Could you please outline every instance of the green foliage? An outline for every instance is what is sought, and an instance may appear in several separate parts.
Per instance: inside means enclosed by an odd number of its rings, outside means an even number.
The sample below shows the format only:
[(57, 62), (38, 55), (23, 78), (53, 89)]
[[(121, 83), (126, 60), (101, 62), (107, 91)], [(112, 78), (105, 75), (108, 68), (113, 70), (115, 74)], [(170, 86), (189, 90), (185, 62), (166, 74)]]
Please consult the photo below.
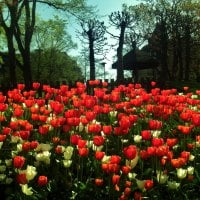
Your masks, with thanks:
[(53, 19), (45, 20), (40, 19), (42, 18), (37, 18), (36, 26), (35, 31), (33, 38), (33, 44), (34, 48), (39, 49), (48, 49), (53, 48), (57, 49), (61, 51), (68, 51), (77, 47), (77, 45), (73, 42), (71, 37), (67, 31), (67, 21), (58, 17), (59, 16), (54, 16), (54, 18)]
[(64, 52), (61, 52), (56, 49), (46, 49), (48, 50), (38, 51), (34, 51), (31, 56), (32, 63), (33, 79), (33, 80), (42, 82), (55, 83), (55, 81), (64, 81), (62, 80), (72, 81), (72, 82), (77, 80), (82, 79), (82, 75), (81, 70), (78, 66), (75, 60), (68, 55)]

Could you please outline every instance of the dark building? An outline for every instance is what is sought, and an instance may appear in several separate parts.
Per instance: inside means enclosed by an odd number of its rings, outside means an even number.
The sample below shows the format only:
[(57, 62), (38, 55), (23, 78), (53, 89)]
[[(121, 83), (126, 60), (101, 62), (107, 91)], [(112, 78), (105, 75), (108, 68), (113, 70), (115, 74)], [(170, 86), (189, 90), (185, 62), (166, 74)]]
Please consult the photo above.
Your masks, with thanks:
[[(139, 50), (135, 50), (133, 49), (123, 56), (123, 69), (126, 70), (132, 70), (132, 75), (135, 82), (136, 80), (136, 82), (142, 78), (147, 78), (145, 77), (143, 76), (149, 76), (148, 74), (152, 74), (148, 78), (152, 78), (155, 79), (156, 77), (157, 70), (159, 65), (159, 63), (156, 58), (152, 57), (148, 45)], [(117, 69), (118, 64), (118, 60), (117, 62), (113, 63), (112, 68), (113, 69)]]

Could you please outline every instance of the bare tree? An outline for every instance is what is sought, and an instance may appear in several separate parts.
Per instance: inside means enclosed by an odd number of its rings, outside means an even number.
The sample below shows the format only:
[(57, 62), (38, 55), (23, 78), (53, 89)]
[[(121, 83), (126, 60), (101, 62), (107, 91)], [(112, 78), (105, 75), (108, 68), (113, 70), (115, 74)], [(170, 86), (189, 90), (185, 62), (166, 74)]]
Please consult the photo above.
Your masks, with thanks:
[(94, 19), (90, 19), (88, 20), (84, 20), (81, 22), (82, 32), (80, 33), (84, 41), (86, 41), (88, 42), (86, 42), (89, 48), (89, 53), (90, 71), (90, 80), (95, 80), (95, 54), (99, 55), (103, 55), (103, 52), (105, 44), (106, 38), (104, 37), (105, 31), (105, 29), (104, 22), (100, 22), (99, 20)]
[(118, 37), (111, 34), (113, 36), (116, 38), (118, 38), (117, 58), (118, 59), (117, 74), (117, 80), (119, 81), (123, 81), (124, 79), (123, 62), (123, 48), (125, 37), (125, 35), (126, 29), (134, 27), (133, 26), (134, 21), (134, 16), (129, 13), (125, 8), (122, 12), (112, 12), (110, 16), (109, 14), (109, 20), (112, 26), (113, 26), (120, 30), (120, 34)]

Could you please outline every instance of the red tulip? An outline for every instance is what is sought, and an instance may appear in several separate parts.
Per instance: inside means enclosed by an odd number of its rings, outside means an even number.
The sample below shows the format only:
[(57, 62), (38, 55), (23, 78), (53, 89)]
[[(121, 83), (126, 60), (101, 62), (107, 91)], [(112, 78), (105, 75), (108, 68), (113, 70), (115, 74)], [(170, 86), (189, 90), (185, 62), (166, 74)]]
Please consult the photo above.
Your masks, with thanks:
[(20, 137), (24, 140), (28, 140), (28, 139), (30, 136), (30, 131), (21, 130), (19, 131)]
[(94, 135), (93, 140), (94, 145), (99, 146), (103, 145), (105, 140), (106, 139), (102, 136), (95, 136)]
[(152, 156), (156, 154), (156, 147), (152, 146), (151, 146), (147, 148), (147, 152), (149, 156)]
[(149, 128), (152, 130), (156, 130), (161, 128), (162, 126), (162, 122), (157, 120), (149, 120)]
[(25, 88), (25, 84), (17, 84), (17, 88), (20, 90), (23, 90)]
[(37, 182), (39, 186), (43, 186), (47, 185), (48, 181), (48, 178), (45, 176), (39, 176)]
[(192, 117), (192, 121), (195, 126), (200, 126), (200, 114), (193, 114)]
[(169, 147), (171, 148), (177, 144), (178, 143), (178, 139), (176, 138), (167, 138), (166, 142)]
[(0, 142), (3, 142), (6, 138), (8, 136), (0, 134)]
[(123, 166), (121, 167), (122, 173), (127, 175), (131, 170), (130, 166)]
[(24, 111), (24, 110), (20, 108), (16, 108), (13, 113), (15, 117), (21, 117), (23, 115)]
[(140, 157), (144, 160), (145, 160), (149, 157), (149, 153), (145, 150), (141, 150), (140, 153)]
[(96, 113), (92, 111), (88, 111), (84, 114), (86, 115), (86, 119), (89, 121), (91, 121), (95, 119), (96, 117)]
[(31, 148), (30, 143), (31, 142), (24, 142), (22, 145), (22, 150), (27, 152), (30, 151)]
[(32, 86), (34, 90), (35, 88), (35, 90), (39, 89), (40, 85), (40, 83), (38, 82), (33, 82)]
[(48, 133), (49, 129), (49, 125), (43, 125), (38, 127), (40, 128), (38, 130), (41, 135), (44, 135)]
[(13, 163), (14, 167), (19, 169), (23, 167), (25, 162), (25, 158), (22, 156), (15, 156), (13, 159)]
[(120, 176), (118, 175), (113, 175), (112, 178), (112, 182), (114, 185), (118, 184), (120, 180)]
[(158, 147), (163, 145), (164, 144), (164, 140), (161, 138), (152, 138), (152, 146)]
[(142, 200), (142, 193), (137, 191), (135, 192), (134, 193), (134, 200)]
[(87, 148), (79, 148), (78, 151), (79, 155), (83, 157), (87, 156), (89, 152), (89, 149)]
[(151, 138), (151, 131), (149, 130), (143, 130), (141, 133), (142, 139), (145, 140), (150, 140)]
[(3, 134), (8, 135), (11, 133), (11, 128), (7, 127), (3, 127), (2, 132)]
[(8, 106), (8, 104), (2, 103), (0, 103), (0, 112), (5, 112), (3, 111), (7, 110)]
[(192, 127), (190, 126), (177, 125), (179, 126), (177, 127), (179, 131), (182, 131), (180, 132), (186, 135), (190, 133), (192, 129)]
[(155, 81), (151, 81), (151, 85), (153, 88), (156, 84), (156, 82)]
[(124, 190), (124, 192), (125, 196), (129, 196), (131, 193), (131, 188), (130, 187), (126, 187)]
[(84, 148), (86, 146), (87, 142), (87, 140), (79, 139), (78, 140), (78, 148)]
[(103, 156), (104, 158), (105, 152), (96, 151), (95, 154), (95, 158), (98, 160), (102, 160)]
[(184, 86), (183, 89), (185, 91), (186, 91), (190, 88), (188, 86)]
[(145, 185), (144, 184), (145, 189), (149, 190), (150, 189), (153, 187), (154, 183), (152, 180), (146, 180)]
[(121, 167), (117, 164), (115, 164), (109, 163), (108, 166), (108, 172), (111, 173), (118, 173), (120, 168)]
[(4, 103), (5, 102), (7, 97), (2, 95), (0, 92), (0, 103)]
[(182, 151), (180, 155), (180, 157), (186, 159), (184, 160), (188, 161), (190, 156), (190, 152), (186, 151)]
[(91, 133), (97, 134), (100, 133), (101, 129), (101, 125), (99, 124), (89, 124), (88, 127), (88, 132)]
[(51, 120), (50, 123), (52, 127), (56, 128), (60, 127), (60, 122), (58, 118), (55, 118)]
[(112, 155), (110, 159), (110, 163), (113, 164), (119, 164), (121, 160), (121, 157), (117, 155)]
[(122, 129), (129, 128), (131, 124), (129, 118), (130, 117), (124, 116), (120, 119), (119, 124)]
[(104, 181), (102, 180), (104, 179), (96, 178), (95, 181), (95, 185), (100, 186), (102, 186)]
[(110, 135), (112, 131), (112, 126), (110, 125), (107, 125), (103, 126), (102, 130), (103, 128), (103, 133), (106, 135)]
[(25, 173), (21, 173), (17, 175), (16, 179), (18, 184), (27, 184), (28, 180), (27, 181), (26, 174)]
[(26, 103), (26, 107), (30, 108), (31, 107), (34, 105), (35, 101), (31, 99), (27, 99), (25, 100), (24, 101), (25, 105)]
[(36, 149), (39, 144), (37, 141), (31, 141), (30, 145), (31, 149)]
[(131, 160), (135, 158), (137, 153), (137, 149), (135, 145), (131, 145), (129, 146), (124, 148), (123, 151), (124, 154), (126, 158)]
[(178, 168), (183, 167), (181, 166), (185, 165), (186, 161), (185, 158), (179, 158), (175, 159), (171, 159), (171, 163), (173, 167)]
[(76, 134), (70, 136), (70, 141), (73, 145), (77, 145), (79, 140), (80, 138), (81, 140), (81, 136)]
[(191, 113), (187, 112), (182, 112), (180, 115), (180, 117), (182, 120), (187, 122), (190, 121), (191, 117)]

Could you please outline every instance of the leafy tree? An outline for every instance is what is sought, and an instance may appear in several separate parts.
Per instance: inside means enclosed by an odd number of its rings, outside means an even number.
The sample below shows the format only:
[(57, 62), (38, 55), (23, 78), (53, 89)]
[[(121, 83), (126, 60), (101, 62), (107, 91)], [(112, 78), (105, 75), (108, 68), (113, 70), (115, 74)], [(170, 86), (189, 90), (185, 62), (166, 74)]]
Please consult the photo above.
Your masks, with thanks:
[[(169, 79), (173, 80), (178, 77), (181, 81), (182, 79), (189, 80), (190, 74), (192, 71), (192, 65), (194, 64), (192, 61), (192, 55), (194, 55), (194, 46), (197, 46), (196, 39), (194, 38), (198, 38), (199, 22), (199, 18), (198, 14), (200, 5), (199, 1), (185, 0), (145, 0), (146, 4), (141, 4), (137, 7), (143, 8), (147, 8), (144, 12), (140, 12), (139, 15), (141, 20), (141, 24), (145, 25), (147, 21), (151, 24), (150, 28), (154, 26), (154, 32), (150, 31), (149, 38), (149, 45), (154, 53), (160, 61), (161, 71), (161, 75), (160, 73), (161, 80), (165, 80)], [(146, 28), (149, 26), (143, 26)]]
[[(55, 72), (56, 71), (57, 71), (56, 67), (55, 62), (58, 62), (54, 59), (58, 58), (55, 56), (56, 51), (61, 52), (67, 52), (72, 49), (76, 47), (76, 44), (72, 41), (71, 37), (68, 33), (66, 27), (66, 21), (56, 16), (54, 17), (56, 18), (48, 20), (44, 20), (38, 19), (38, 20), (35, 27), (35, 31), (33, 36), (33, 40), (34, 48), (37, 49), (37, 60), (36, 58), (37, 63), (36, 68), (37, 66), (37, 70), (33, 70), (36, 74), (32, 75), (34, 76), (36, 75), (37, 79), (40, 80), (41, 72), (43, 67), (45, 67), (48, 72), (49, 77), (52, 77)], [(46, 66), (43, 66), (44, 64), (45, 63), (41, 62), (43, 58), (41, 57), (45, 56), (46, 62)]]
[[(45, 0), (34, 0), (30, 1), (24, 0), (19, 1), (15, 0), (10, 1), (6, 0), (1, 1), (0, 17), (0, 21), (6, 31), (7, 28), (6, 23), (7, 18), (3, 15), (8, 12), (9, 20), (11, 23), (10, 27), (7, 32), (7, 41), (13, 41), (13, 34), (17, 42), (18, 48), (21, 55), (23, 61), (21, 65), (21, 68), (23, 72), (24, 81), (27, 88), (31, 87), (32, 80), (32, 76), (30, 58), (30, 54), (31, 44), (33, 33), (35, 28), (36, 12), (36, 4), (45, 4), (59, 10), (65, 11), (67, 13), (77, 16), (84, 11), (88, 11), (88, 7), (86, 6), (86, 2), (83, 0), (62, 0), (64, 1), (57, 0), (53, 1)], [(24, 23), (23, 30), (21, 29), (20, 22), (22, 15), (23, 12), (25, 17)], [(22, 34), (23, 32), (24, 30), (24, 34)], [(12, 60), (15, 61), (15, 59)], [(13, 55), (14, 57), (14, 52)]]
[[(81, 69), (78, 65), (75, 59), (69, 56), (67, 53), (59, 51), (58, 49), (46, 49), (44, 50), (35, 50), (35, 51), (31, 53), (31, 58), (33, 74), (33, 80), (45, 83), (51, 84), (55, 84), (55, 82), (67, 81), (68, 83), (83, 79)], [(54, 66), (53, 69), (49, 69), (49, 65), (51, 64)], [(40, 63), (40, 68), (38, 68), (38, 63)], [(50, 70), (52, 70), (51, 72), (50, 74)], [(51, 61), (48, 60), (51, 59)], [(53, 57), (52, 55), (53, 52)]]

